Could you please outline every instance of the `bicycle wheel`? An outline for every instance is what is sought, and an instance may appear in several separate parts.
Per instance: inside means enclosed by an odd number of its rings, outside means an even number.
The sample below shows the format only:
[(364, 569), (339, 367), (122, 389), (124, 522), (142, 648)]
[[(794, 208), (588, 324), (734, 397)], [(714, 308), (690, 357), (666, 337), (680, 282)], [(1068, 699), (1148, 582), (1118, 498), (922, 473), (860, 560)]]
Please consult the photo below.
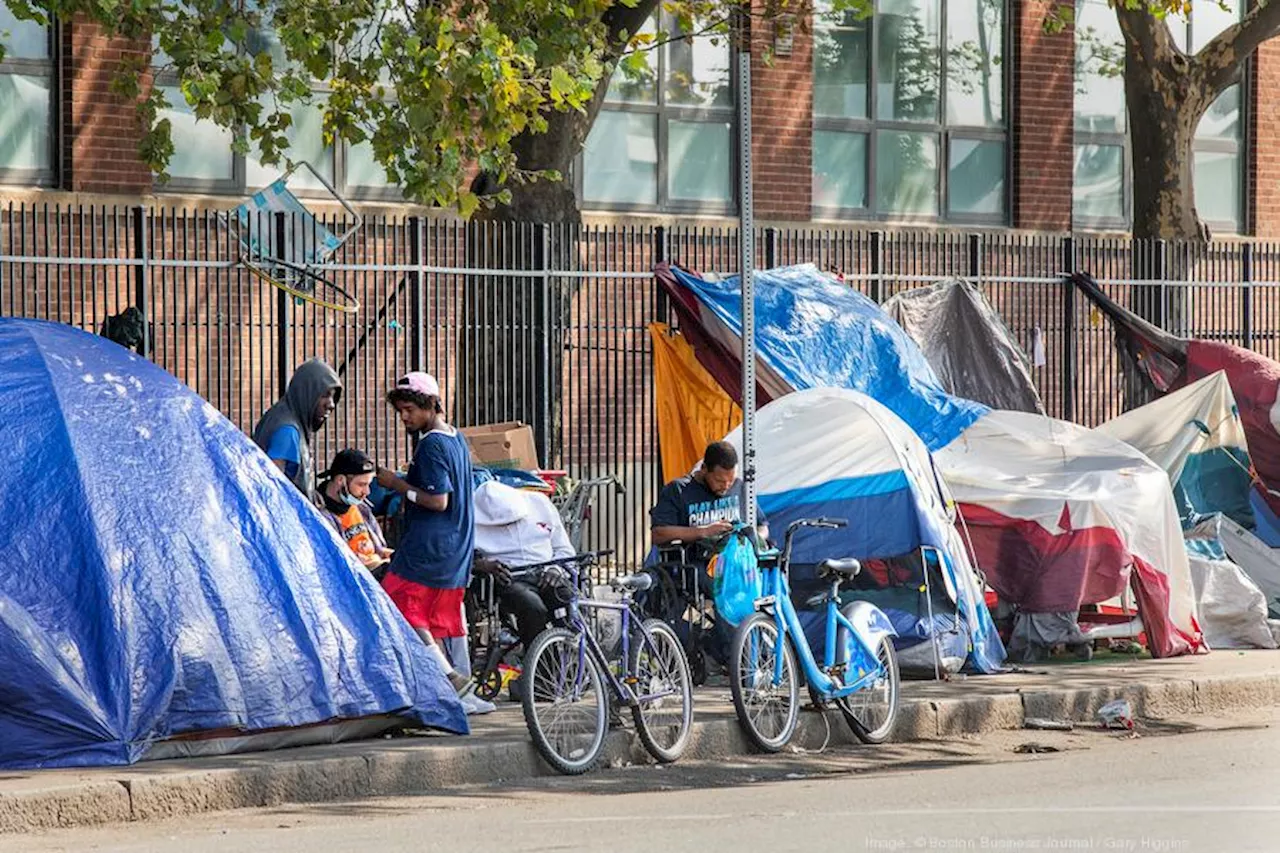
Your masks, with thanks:
[(895, 651), (891, 637), (885, 636), (880, 639), (875, 653), (884, 673), (870, 686), (837, 700), (837, 704), (856, 737), (865, 744), (883, 744), (893, 733), (899, 708), (900, 678)]
[[(794, 653), (784, 634), (780, 637), (773, 616), (758, 612), (740, 624), (734, 637), (730, 660), (731, 693), (739, 721), (750, 740), (764, 752), (778, 752), (788, 743), (796, 726), (799, 707), (799, 678)], [(782, 680), (777, 686), (772, 683), (779, 653), (782, 657)]]
[(660, 763), (669, 763), (679, 759), (687, 744), (693, 720), (693, 692), (690, 668), (678, 638), (670, 626), (657, 618), (644, 621), (645, 632), (638, 633), (631, 647), (627, 673), (636, 679), (635, 688), (638, 696), (657, 696), (647, 701), (642, 698), (632, 709), (638, 734), (647, 751)]
[(522, 679), (522, 705), (527, 726), (536, 748), (549, 765), (562, 774), (577, 775), (592, 769), (601, 755), (608, 725), (608, 703), (604, 679), (595, 661), (587, 652), (579, 635), (564, 628), (549, 628), (539, 635), (526, 655)]

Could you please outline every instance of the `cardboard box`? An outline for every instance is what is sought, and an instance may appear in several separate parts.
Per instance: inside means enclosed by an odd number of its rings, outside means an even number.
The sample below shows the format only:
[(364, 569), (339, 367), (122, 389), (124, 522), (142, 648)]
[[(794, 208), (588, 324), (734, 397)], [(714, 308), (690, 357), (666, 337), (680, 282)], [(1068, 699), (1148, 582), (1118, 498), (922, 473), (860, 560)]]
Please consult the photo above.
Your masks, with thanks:
[(473, 461), (488, 467), (527, 470), (540, 470), (532, 427), (517, 421), (470, 427), (461, 430), (471, 448)]

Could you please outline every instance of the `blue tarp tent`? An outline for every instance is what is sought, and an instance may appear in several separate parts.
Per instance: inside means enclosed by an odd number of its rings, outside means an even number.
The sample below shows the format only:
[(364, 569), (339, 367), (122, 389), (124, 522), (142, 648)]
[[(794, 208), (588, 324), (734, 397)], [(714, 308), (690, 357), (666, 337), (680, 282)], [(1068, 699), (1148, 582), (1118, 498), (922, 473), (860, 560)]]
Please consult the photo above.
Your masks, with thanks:
[(300, 727), (328, 728), (333, 738), (340, 724), (395, 714), (424, 725), (466, 733), (466, 719), (447, 679), (388, 599), (319, 515), (241, 431), (170, 374), (108, 341), (60, 324), (0, 318), (0, 500), (11, 520), (0, 529), (0, 742), (0, 767), (115, 766), (174, 751), (175, 743), (203, 744), (273, 730), (289, 730), (302, 742)]
[[(808, 264), (757, 271), (754, 275), (758, 369), (762, 403), (802, 388), (851, 387), (888, 407), (922, 438), (931, 452), (946, 446), (989, 410), (987, 406), (947, 394), (917, 344), (873, 301)], [(675, 266), (662, 266), (658, 274), (679, 286), (668, 288), (684, 318), (693, 313), (700, 321), (680, 325), (696, 349), (723, 348), (726, 366), (736, 365), (741, 329), (741, 291), (738, 276), (718, 281), (703, 280)], [(727, 389), (736, 386), (735, 374), (721, 376), (717, 361), (700, 355), (699, 359)]]

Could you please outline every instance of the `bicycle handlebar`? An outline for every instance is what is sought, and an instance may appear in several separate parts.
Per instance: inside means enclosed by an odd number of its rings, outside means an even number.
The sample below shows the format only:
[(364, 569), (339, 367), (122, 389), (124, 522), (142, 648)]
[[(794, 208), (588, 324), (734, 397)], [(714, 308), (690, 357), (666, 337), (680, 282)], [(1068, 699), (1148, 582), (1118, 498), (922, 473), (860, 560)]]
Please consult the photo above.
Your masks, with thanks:
[(823, 517), (815, 518), (798, 519), (790, 524), (787, 531), (789, 533), (801, 527), (809, 527), (829, 529), (838, 529), (847, 527), (848, 523), (846, 519), (839, 519)]

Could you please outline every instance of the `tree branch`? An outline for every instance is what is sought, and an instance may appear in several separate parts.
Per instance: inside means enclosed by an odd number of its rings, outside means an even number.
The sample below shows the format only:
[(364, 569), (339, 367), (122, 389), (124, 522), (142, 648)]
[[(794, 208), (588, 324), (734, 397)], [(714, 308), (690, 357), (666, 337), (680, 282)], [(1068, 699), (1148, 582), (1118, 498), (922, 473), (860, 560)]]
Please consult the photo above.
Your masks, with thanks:
[(1119, 0), (1114, 7), (1122, 34), (1126, 42), (1126, 52), (1132, 47), (1144, 65), (1154, 70), (1158, 69), (1162, 57), (1182, 53), (1173, 42), (1167, 23), (1162, 19), (1156, 18), (1147, 4), (1141, 4), (1136, 8), (1129, 8), (1123, 0)]
[(1200, 50), (1192, 60), (1192, 73), (1196, 82), (1216, 94), (1238, 81), (1244, 64), (1262, 43), (1280, 34), (1280, 2), (1276, 0), (1259, 0), (1240, 21), (1226, 28)]

